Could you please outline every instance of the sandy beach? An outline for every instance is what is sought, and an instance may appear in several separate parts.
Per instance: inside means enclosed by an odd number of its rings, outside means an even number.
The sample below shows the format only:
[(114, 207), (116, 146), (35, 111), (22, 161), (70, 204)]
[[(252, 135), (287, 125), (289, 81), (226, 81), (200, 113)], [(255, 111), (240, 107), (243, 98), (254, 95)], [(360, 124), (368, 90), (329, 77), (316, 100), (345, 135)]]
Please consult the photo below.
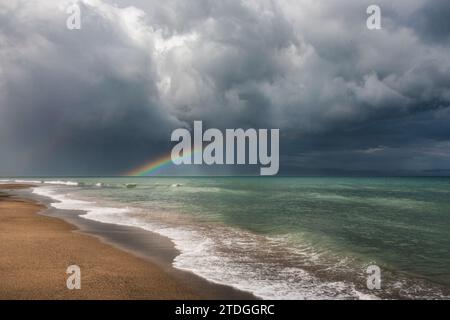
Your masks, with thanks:
[[(75, 232), (75, 227), (62, 220), (37, 214), (46, 207), (33, 201), (8, 195), (5, 190), (28, 188), (29, 185), (0, 185), (0, 253), (0, 299), (195, 299), (201, 297), (189, 288), (172, 277), (158, 266), (104, 243), (95, 237)], [(66, 268), (74, 263), (81, 268), (82, 290), (68, 290), (66, 286)]]

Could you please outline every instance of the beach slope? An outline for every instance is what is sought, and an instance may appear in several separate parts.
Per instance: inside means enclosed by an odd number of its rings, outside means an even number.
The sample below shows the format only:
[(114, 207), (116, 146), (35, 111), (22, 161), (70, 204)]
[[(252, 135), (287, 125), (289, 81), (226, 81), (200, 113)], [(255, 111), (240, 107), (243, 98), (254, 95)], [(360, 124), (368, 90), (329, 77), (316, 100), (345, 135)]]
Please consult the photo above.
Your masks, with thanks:
[[(46, 207), (32, 201), (8, 195), (5, 190), (30, 187), (29, 185), (0, 185), (0, 299), (197, 299), (196, 294), (168, 274), (161, 268), (147, 261), (102, 242), (97, 238), (76, 232), (76, 228), (65, 221), (37, 214)], [(78, 265), (81, 269), (81, 290), (69, 290), (66, 285), (67, 277), (66, 270), (71, 265)]]

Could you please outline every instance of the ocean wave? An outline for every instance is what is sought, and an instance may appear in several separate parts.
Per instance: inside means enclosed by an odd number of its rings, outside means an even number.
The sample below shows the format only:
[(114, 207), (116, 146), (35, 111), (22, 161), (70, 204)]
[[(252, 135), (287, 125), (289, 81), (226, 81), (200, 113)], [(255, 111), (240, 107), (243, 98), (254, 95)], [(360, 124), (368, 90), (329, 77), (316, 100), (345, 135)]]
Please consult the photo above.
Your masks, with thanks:
[(36, 180), (28, 179), (9, 179), (5, 180), (0, 180), (0, 181), (5, 182), (23, 183), (38, 184), (44, 184), (61, 185), (74, 186), (78, 186), (79, 184), (78, 182), (70, 181), (64, 181), (60, 180), (54, 181)]
[(171, 238), (180, 254), (174, 259), (173, 264), (176, 268), (192, 272), (212, 282), (235, 287), (240, 290), (250, 292), (263, 299), (322, 299), (333, 298), (348, 299), (377, 298), (357, 290), (353, 284), (343, 281), (323, 281), (312, 273), (298, 266), (299, 262), (304, 265), (306, 260), (310, 253), (287, 252), (284, 248), (285, 243), (280, 243), (280, 239), (272, 239), (241, 230), (226, 226), (201, 226), (182, 219), (174, 213), (150, 213), (143, 208), (115, 207), (101, 204), (91, 201), (76, 199), (70, 194), (63, 190), (52, 187), (37, 187), (32, 190), (36, 194), (51, 198), (57, 201), (51, 204), (54, 208), (68, 210), (81, 210), (86, 211), (79, 217), (100, 222), (141, 228)]
[(175, 183), (177, 184), (172, 184), (171, 187), (181, 187), (182, 185), (183, 184)]
[(36, 184), (40, 184), (43, 182), (39, 180), (33, 180), (15, 179), (2, 179), (0, 182), (4, 182), (21, 183)]
[(138, 186), (136, 183), (116, 183), (94, 182), (83, 181), (61, 180), (44, 180), (22, 179), (1, 179), (0, 182), (22, 183), (35, 184), (40, 184), (60, 186), (81, 187), (85, 187), (108, 188), (123, 188), (132, 189)]
[(79, 216), (88, 219), (97, 217), (98, 215), (103, 216), (107, 215), (112, 216), (116, 218), (120, 218), (126, 213), (130, 211), (128, 208), (120, 208), (99, 206), (94, 202), (75, 199), (68, 196), (70, 195), (63, 194), (50, 187), (38, 187), (33, 189), (33, 193), (42, 196), (58, 201), (56, 202), (52, 202), (51, 206), (58, 209), (66, 210), (70, 210), (85, 211), (86, 213)]
[(53, 181), (44, 181), (44, 184), (60, 185), (73, 186), (77, 186), (80, 184), (77, 182), (71, 181), (55, 180)]
[[(400, 274), (390, 275), (388, 271), (383, 272), (384, 287), (382, 291), (374, 292), (365, 288), (366, 277), (365, 270), (356, 260), (331, 255), (308, 242), (306, 235), (299, 238), (285, 235), (275, 236), (265, 236), (235, 227), (216, 223), (197, 222), (194, 217), (171, 211), (151, 210), (147, 207), (129, 206), (119, 203), (105, 202), (101, 199), (80, 198), (76, 189), (59, 186), (41, 186), (33, 189), (34, 193), (54, 199), (53, 207), (68, 210), (81, 210), (86, 212), (79, 217), (100, 222), (135, 227), (157, 233), (172, 240), (180, 254), (174, 258), (173, 267), (191, 272), (214, 283), (231, 286), (243, 291), (247, 291), (263, 299), (374, 299), (398, 297), (408, 299), (413, 298), (438, 299), (446, 296), (440, 290), (422, 281), (407, 278)], [(394, 280), (399, 283), (397, 286), (387, 285)]]
[[(98, 184), (100, 180), (84, 180), (90, 182), (83, 187), (76, 187), (52, 185), (37, 187), (35, 191), (59, 201), (52, 206), (60, 209), (83, 210), (82, 218), (107, 223), (136, 227), (160, 234), (172, 240), (180, 254), (176, 256), (173, 262), (174, 267), (194, 273), (212, 282), (235, 287), (241, 290), (250, 292), (263, 299), (418, 299), (441, 299), (450, 297), (447, 288), (411, 273), (403, 272), (394, 266), (382, 261), (375, 261), (367, 254), (358, 254), (344, 246), (330, 246), (329, 242), (320, 240), (317, 234), (304, 229), (265, 235), (232, 225), (218, 218), (212, 209), (197, 212), (195, 208), (184, 208), (185, 201), (182, 197), (188, 193), (206, 189), (225, 193), (232, 189), (209, 187), (203, 184), (185, 183), (183, 188), (171, 188), (172, 192), (181, 193), (176, 202), (166, 198), (172, 198), (166, 190), (181, 180), (163, 181), (156, 183), (141, 183), (139, 188), (125, 192), (123, 190), (126, 180), (104, 180), (105, 184)], [(383, 290), (370, 291), (366, 286), (367, 277), (366, 270), (369, 257), (372, 264), (379, 264), (383, 271)], [(337, 197), (328, 193), (324, 197), (334, 201), (348, 201), (349, 198)], [(315, 197), (317, 193), (307, 193), (305, 197)], [(351, 197), (351, 201), (358, 201), (361, 197)], [(238, 189), (239, 197), (243, 193)]]

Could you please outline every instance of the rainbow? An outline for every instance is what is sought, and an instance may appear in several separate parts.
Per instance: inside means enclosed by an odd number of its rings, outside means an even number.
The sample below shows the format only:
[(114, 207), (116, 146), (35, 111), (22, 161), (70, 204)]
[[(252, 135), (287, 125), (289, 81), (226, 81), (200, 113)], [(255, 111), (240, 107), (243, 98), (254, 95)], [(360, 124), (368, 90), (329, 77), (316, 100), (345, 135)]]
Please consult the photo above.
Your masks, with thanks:
[[(171, 156), (171, 152), (169, 154), (161, 157), (155, 160), (155, 159), (149, 161), (145, 164), (137, 167), (125, 173), (126, 176), (149, 176), (153, 175), (163, 168), (173, 165)], [(202, 148), (198, 148), (193, 150), (192, 151), (177, 157), (177, 159), (192, 158), (192, 155), (198, 153), (203, 152)]]

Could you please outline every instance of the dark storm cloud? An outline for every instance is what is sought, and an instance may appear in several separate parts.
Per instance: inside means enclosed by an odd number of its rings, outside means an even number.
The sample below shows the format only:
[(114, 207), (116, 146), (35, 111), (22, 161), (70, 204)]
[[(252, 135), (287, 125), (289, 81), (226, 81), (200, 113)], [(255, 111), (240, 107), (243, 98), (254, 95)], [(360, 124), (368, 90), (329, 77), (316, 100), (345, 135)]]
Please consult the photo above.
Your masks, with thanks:
[[(7, 152), (2, 155), (2, 166), (6, 173), (19, 174), (25, 167), (25, 173), (46, 174), (54, 172), (63, 174), (69, 171), (73, 174), (104, 172), (115, 173), (125, 169), (124, 164), (133, 164), (134, 158), (147, 158), (151, 155), (159, 155), (160, 150), (156, 151), (151, 149), (166, 141), (170, 132), (168, 128), (178, 123), (163, 111), (157, 99), (156, 77), (152, 60), (145, 48), (138, 45), (120, 27), (120, 14), (111, 11), (114, 20), (109, 21), (101, 16), (101, 12), (83, 5), (83, 28), (76, 32), (71, 32), (65, 28), (66, 13), (46, 4), (44, 10), (35, 12), (29, 3), (25, 8), (15, 8), (3, 12), (2, 17), (16, 15), (16, 19), (1, 19), (6, 26), (2, 30), (2, 41), (7, 45), (2, 52), (2, 66), (3, 80), (1, 100), (1, 134), (6, 138)], [(16, 162), (16, 158), (21, 159), (22, 165)], [(10, 33), (3, 31), (15, 30)]]
[(450, 2), (445, 0), (432, 0), (434, 1), (429, 1), (418, 11), (412, 17), (411, 25), (416, 28), (425, 40), (432, 41), (445, 45), (449, 45), (450, 35)]
[(175, 127), (191, 125), (193, 120), (203, 120), (207, 126), (223, 128), (254, 127), (281, 129), (282, 173), (381, 172), (404, 170), (411, 172), (450, 168), (446, 154), (449, 144), (450, 67), (448, 15), (448, 1), (377, 1), (382, 9), (382, 30), (370, 31), (366, 28), (366, 11), (369, 1), (283, 1), (245, 0), (215, 1), (80, 0), (82, 11), (82, 29), (77, 31), (66, 30), (64, 1), (16, 1), (0, 4), (0, 147), (5, 151), (0, 160), (0, 174), (60, 173), (73, 174), (116, 174), (170, 149), (170, 131)]

